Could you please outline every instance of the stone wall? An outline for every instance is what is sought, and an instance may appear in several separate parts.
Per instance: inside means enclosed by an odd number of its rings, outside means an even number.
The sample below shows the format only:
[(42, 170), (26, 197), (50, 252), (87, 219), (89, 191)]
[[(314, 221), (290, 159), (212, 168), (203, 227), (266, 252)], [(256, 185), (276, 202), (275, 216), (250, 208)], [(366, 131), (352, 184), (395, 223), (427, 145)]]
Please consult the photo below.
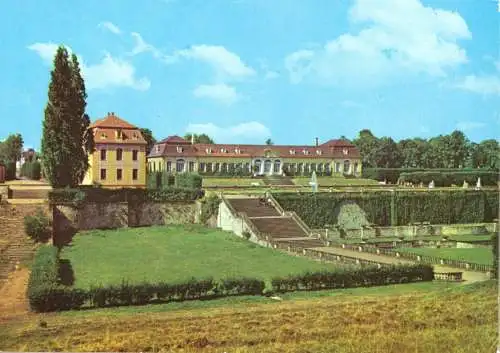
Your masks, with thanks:
[(0, 185), (0, 201), (6, 201), (8, 198), (9, 186), (7, 185)]
[(52, 206), (53, 220), (53, 233), (55, 241), (65, 243), (69, 242), (73, 234), (80, 230), (103, 229), (110, 229), (130, 227), (172, 224), (183, 224), (199, 222), (199, 214), (200, 207), (196, 202), (184, 203), (177, 202), (167, 203), (149, 202), (145, 203), (131, 204), (125, 202), (117, 203), (87, 203), (78, 207), (66, 204), (60, 204)]

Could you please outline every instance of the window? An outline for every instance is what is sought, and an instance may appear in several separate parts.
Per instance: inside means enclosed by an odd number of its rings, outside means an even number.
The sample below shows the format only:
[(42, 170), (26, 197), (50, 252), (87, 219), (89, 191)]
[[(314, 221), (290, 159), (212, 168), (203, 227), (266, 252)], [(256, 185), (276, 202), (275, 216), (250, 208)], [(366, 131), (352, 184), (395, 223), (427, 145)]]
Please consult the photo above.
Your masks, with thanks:
[(337, 162), (335, 162), (335, 171), (336, 173), (340, 173), (340, 170), (341, 164)]
[(182, 159), (180, 159), (176, 161), (176, 172), (182, 172), (184, 171), (185, 161)]
[(295, 155), (295, 150), (292, 149), (288, 152), (292, 155)]
[(343, 169), (344, 173), (350, 173), (350, 162), (349, 160), (345, 160), (344, 163), (344, 167)]
[(166, 167), (166, 171), (169, 172), (173, 171), (172, 170), (172, 163), (171, 161), (167, 161)]
[(264, 165), (264, 173), (269, 173), (271, 170), (272, 162), (269, 160), (265, 160)]
[(322, 153), (322, 151), (320, 150), (316, 150), (316, 154), (319, 155), (323, 154)]
[(278, 173), (280, 172), (281, 162), (279, 160), (275, 160), (274, 163), (273, 173)]
[(235, 154), (240, 154), (240, 152), (239, 148), (236, 148), (235, 150)]
[(100, 152), (100, 159), (103, 161), (107, 160), (106, 159), (106, 149), (101, 149)]
[(316, 164), (315, 163), (311, 163), (311, 171), (316, 171)]
[(200, 164), (199, 162), (198, 171), (199, 172), (205, 172), (205, 163), (201, 162)]
[(215, 172), (219, 172), (220, 170), (220, 164), (218, 161), (216, 164), (215, 162), (214, 171)]
[(138, 159), (138, 150), (133, 150), (132, 153), (132, 157), (133, 161), (137, 161)]
[(343, 149), (343, 153), (344, 155), (348, 155), (348, 149)]
[(117, 180), (122, 180), (122, 169), (117, 169)]
[(138, 178), (138, 169), (133, 169), (132, 172), (132, 178), (133, 180), (137, 180)]
[(212, 171), (212, 164), (214, 163), (206, 163), (206, 171), (207, 173), (211, 173)]
[(227, 173), (228, 168), (227, 170), (227, 165), (226, 163), (222, 163), (221, 170), (221, 172), (225, 173), (226, 171)]
[(106, 169), (101, 169), (100, 172), (100, 179), (102, 180), (106, 180)]
[(195, 164), (195, 163), (191, 161), (190, 163), (189, 161), (189, 172), (194, 172)]
[(206, 148), (206, 153), (208, 154), (212, 153), (212, 152), (211, 148)]
[(309, 153), (309, 151), (304, 149), (303, 152), (304, 155), (308, 155)]
[(156, 145), (155, 148), (156, 153), (159, 153), (160, 149), (160, 146), (158, 145)]
[(318, 172), (322, 172), (323, 170), (323, 164), (321, 163), (320, 162), (317, 166), (317, 170)]
[(250, 171), (250, 163), (245, 163), (245, 171)]
[(182, 153), (183, 152), (183, 148), (179, 146), (177, 146), (177, 151), (178, 153)]
[(119, 147), (116, 151), (116, 159), (117, 161), (121, 161), (122, 160), (123, 150), (120, 148)]

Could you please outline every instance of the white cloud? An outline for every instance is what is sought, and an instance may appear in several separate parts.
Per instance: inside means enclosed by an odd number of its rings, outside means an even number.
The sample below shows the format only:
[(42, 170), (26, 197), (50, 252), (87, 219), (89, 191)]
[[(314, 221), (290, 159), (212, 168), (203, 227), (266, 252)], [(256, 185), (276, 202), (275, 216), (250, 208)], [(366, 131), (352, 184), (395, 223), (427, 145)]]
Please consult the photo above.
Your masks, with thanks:
[(481, 122), (467, 121), (463, 121), (456, 124), (456, 127), (458, 130), (465, 131), (482, 128), (486, 126), (486, 124)]
[(200, 124), (189, 124), (186, 130), (186, 132), (201, 134), (201, 133), (205, 133), (213, 138), (218, 142), (223, 143), (241, 142), (243, 140), (258, 140), (260, 144), (267, 138), (272, 136), (270, 130), (263, 124), (255, 121), (251, 121), (231, 126), (219, 126), (212, 123)]
[[(87, 65), (82, 57), (78, 58), (81, 66), (82, 74), (85, 80), (87, 90), (98, 89), (102, 89), (118, 87), (127, 87), (142, 91), (150, 88), (150, 81), (146, 78), (137, 78), (135, 72), (135, 67), (130, 63), (121, 59), (112, 57), (109, 53), (106, 53), (103, 59), (97, 64), (91, 65)], [(28, 46), (28, 49), (35, 51), (47, 65), (52, 65), (53, 59), (57, 51), (58, 45), (51, 43), (36, 43)], [(67, 47), (69, 53), (71, 53), (71, 48)]]
[(99, 27), (104, 28), (115, 34), (121, 34), (121, 29), (111, 22), (107, 21), (99, 23)]
[(228, 50), (224, 46), (204, 45), (196, 45), (189, 48), (189, 49), (177, 51), (174, 55), (177, 56), (189, 58), (205, 62), (211, 66), (215, 70), (219, 80), (243, 78), (249, 77), (255, 75), (255, 70), (244, 63), (238, 55)]
[(135, 68), (131, 63), (118, 58), (113, 58), (110, 54), (106, 54), (100, 63), (95, 65), (84, 66), (83, 73), (88, 89), (103, 89), (115, 87), (127, 87), (142, 91), (150, 89), (150, 80), (144, 77), (139, 79), (136, 77)]
[(198, 98), (208, 98), (222, 103), (227, 105), (231, 105), (241, 98), (236, 91), (234, 87), (224, 84), (214, 84), (212, 85), (200, 85), (193, 90), (193, 95)]
[(495, 75), (483, 76), (470, 75), (465, 77), (462, 81), (456, 84), (455, 87), (464, 90), (485, 95), (500, 95), (500, 77)]
[(346, 33), (326, 43), (321, 49), (309, 50), (300, 50), (286, 57), (285, 65), (289, 72), (291, 81), (298, 84), (307, 75), (320, 82), (341, 84), (372, 83), (382, 83), (392, 77), (402, 74), (427, 74), (433, 76), (445, 76), (447, 71), (467, 61), (466, 51), (456, 42), (472, 37), (465, 21), (458, 13), (424, 6), (419, 0), (386, 0), (382, 1), (364, 0), (356, 0), (349, 12), (349, 21), (357, 27), (364, 26), (357, 34)]

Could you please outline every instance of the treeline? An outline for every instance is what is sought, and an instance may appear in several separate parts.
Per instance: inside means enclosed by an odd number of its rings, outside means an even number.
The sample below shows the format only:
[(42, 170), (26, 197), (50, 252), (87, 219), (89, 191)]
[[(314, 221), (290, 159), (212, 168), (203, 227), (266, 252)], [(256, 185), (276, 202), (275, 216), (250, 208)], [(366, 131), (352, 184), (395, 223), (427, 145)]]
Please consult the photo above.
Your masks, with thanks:
[(21, 134), (10, 134), (4, 141), (0, 141), (0, 165), (3, 165), (5, 168), (5, 180), (12, 180), (16, 178), (16, 163), (21, 157), (23, 145), (23, 140)]
[(446, 168), (472, 168), (499, 169), (500, 147), (498, 141), (494, 139), (490, 139), (477, 143), (470, 141), (463, 132), (456, 130), (448, 135), (441, 135), (427, 139), (417, 138), (401, 140), (397, 143), (390, 137), (375, 137), (369, 129), (360, 130), (358, 137), (352, 141), (360, 151), (364, 168), (418, 168), (423, 169)]

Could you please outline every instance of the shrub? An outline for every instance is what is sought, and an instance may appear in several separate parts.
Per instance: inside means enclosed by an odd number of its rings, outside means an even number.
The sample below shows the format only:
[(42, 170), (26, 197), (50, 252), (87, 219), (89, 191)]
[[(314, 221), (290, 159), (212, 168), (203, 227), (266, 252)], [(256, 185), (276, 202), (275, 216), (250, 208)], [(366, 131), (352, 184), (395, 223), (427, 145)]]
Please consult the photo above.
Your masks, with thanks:
[(14, 162), (7, 162), (4, 164), (5, 168), (5, 180), (9, 181), (10, 180), (15, 180), (16, 178), (16, 163)]
[(175, 175), (175, 186), (179, 188), (183, 188), (200, 189), (202, 186), (202, 178), (199, 174), (195, 173), (179, 173)]
[(175, 181), (174, 175), (170, 173), (163, 171), (148, 171), (146, 179), (147, 189), (158, 189), (167, 188), (174, 185)]
[(226, 296), (239, 295), (262, 295), (265, 285), (264, 281), (252, 278), (229, 278), (221, 280), (221, 281), (217, 287), (217, 292), (221, 294)]
[(242, 234), (245, 239), (249, 240), (251, 237), (251, 233), (248, 231), (244, 231)]
[(418, 265), (404, 265), (390, 266), (378, 268), (373, 266), (357, 269), (339, 269), (335, 271), (308, 272), (301, 275), (292, 275), (285, 277), (276, 277), (271, 280), (272, 286), (274, 292), (286, 292), (304, 290), (314, 290), (344, 288), (351, 288), (364, 286), (383, 285), (399, 283), (406, 283), (420, 281), (432, 281), (434, 277), (433, 267), (429, 265)]
[(408, 172), (404, 172), (400, 174), (399, 181), (400, 183), (409, 182), (416, 184), (422, 183), (427, 185), (433, 180), (436, 186), (440, 186), (463, 185), (464, 181), (468, 183), (469, 185), (474, 186), (479, 178), (481, 179), (481, 184), (485, 186), (496, 186), (498, 182), (498, 172), (480, 170), (478, 171), (474, 170), (466, 171), (461, 170), (457, 171), (430, 171)]
[(206, 223), (210, 218), (217, 215), (219, 209), (219, 205), (221, 201), (217, 195), (212, 194), (208, 197), (204, 198), (201, 203), (201, 215), (200, 219), (202, 223)]
[(41, 177), (41, 167), (40, 162), (36, 161), (31, 161), (33, 162), (25, 162), (21, 167), (20, 175), (29, 179), (34, 180), (39, 180)]
[(24, 217), (24, 226), (26, 234), (31, 238), (36, 241), (46, 241), (50, 234), (50, 230), (49, 228), (50, 224), (49, 220), (40, 207), (34, 215), (28, 215)]
[(111, 189), (88, 187), (82, 187), (74, 189), (56, 189), (49, 192), (49, 200), (53, 203), (71, 203), (78, 205), (84, 202), (130, 202), (144, 202), (151, 201), (158, 202), (181, 201), (193, 201), (204, 196), (203, 190), (199, 189), (181, 188), (171, 187), (160, 189), (139, 189), (133, 188)]

